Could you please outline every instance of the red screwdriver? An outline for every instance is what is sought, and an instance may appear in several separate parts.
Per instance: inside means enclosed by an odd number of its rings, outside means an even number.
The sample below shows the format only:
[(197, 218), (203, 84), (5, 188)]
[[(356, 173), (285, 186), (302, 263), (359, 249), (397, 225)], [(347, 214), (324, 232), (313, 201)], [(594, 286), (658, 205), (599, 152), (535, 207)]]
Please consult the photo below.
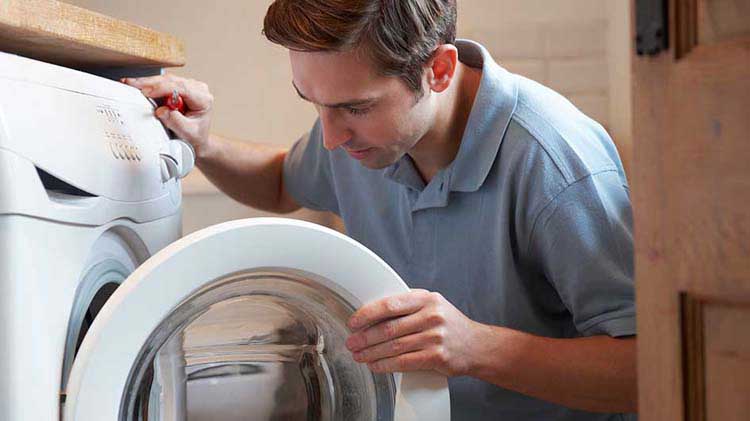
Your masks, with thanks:
[(185, 107), (183, 98), (179, 95), (176, 89), (172, 91), (172, 95), (167, 97), (165, 104), (170, 110), (177, 110), (184, 115), (185, 111)]

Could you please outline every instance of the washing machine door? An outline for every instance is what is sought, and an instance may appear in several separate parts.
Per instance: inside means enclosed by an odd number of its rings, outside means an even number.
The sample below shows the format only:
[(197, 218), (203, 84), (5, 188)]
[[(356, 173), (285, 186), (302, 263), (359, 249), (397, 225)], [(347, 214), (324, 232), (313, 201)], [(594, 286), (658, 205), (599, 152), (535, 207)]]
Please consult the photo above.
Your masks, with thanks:
[(345, 323), (351, 313), (363, 303), (409, 290), (389, 266), (369, 250), (346, 236), (313, 224), (278, 218), (260, 218), (230, 222), (205, 229), (175, 242), (145, 262), (118, 288), (94, 321), (79, 350), (64, 395), (63, 412), (65, 421), (138, 420), (320, 420), (448, 420), (450, 415), (447, 379), (435, 373), (372, 374), (366, 366), (355, 362), (343, 344), (348, 333)]

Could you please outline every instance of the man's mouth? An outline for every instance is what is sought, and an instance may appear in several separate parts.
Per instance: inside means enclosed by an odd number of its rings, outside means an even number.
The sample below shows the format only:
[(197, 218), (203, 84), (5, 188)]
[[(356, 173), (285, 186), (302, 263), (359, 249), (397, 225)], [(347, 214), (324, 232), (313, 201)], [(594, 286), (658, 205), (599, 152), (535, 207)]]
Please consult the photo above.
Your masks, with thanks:
[(349, 155), (355, 159), (360, 160), (364, 159), (374, 148), (365, 148), (363, 149), (354, 150), (346, 149), (346, 150)]

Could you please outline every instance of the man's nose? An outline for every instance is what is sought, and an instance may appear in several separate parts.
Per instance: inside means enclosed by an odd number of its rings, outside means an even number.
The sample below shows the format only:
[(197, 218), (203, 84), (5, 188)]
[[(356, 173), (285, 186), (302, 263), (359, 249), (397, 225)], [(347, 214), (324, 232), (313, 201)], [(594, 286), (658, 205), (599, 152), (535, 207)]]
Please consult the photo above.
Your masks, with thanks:
[(352, 136), (352, 134), (341, 121), (341, 119), (336, 116), (334, 111), (330, 110), (320, 109), (320, 116), (323, 132), (323, 144), (326, 149), (333, 150), (349, 141)]

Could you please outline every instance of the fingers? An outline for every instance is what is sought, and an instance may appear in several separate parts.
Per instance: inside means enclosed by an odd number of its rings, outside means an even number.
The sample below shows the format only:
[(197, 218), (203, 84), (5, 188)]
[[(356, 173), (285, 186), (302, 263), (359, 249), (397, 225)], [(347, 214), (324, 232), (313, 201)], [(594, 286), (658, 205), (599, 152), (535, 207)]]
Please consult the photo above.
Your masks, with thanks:
[(423, 314), (421, 311), (404, 317), (399, 317), (381, 322), (362, 331), (350, 335), (346, 342), (347, 348), (352, 351), (359, 351), (365, 348), (407, 335), (429, 329), (438, 325), (443, 321), (439, 317), (435, 317), (431, 314)]
[(433, 293), (423, 290), (413, 290), (409, 292), (389, 297), (367, 304), (363, 306), (351, 316), (347, 324), (350, 329), (355, 330), (380, 322), (384, 320), (413, 313), (419, 310), (433, 300)]
[(428, 370), (433, 370), (444, 365), (446, 359), (443, 353), (436, 349), (426, 350), (411, 352), (392, 357), (381, 359), (368, 364), (369, 369), (376, 373), (401, 372)]
[(468, 345), (475, 342), (471, 337), (471, 332), (478, 332), (470, 320), (438, 293), (421, 290), (415, 290), (408, 293), (386, 298), (364, 306), (350, 318), (349, 326), (355, 328), (362, 326), (361, 330), (355, 332), (346, 340), (346, 345), (352, 353), (355, 361), (367, 364), (373, 372), (397, 372), (427, 370), (435, 370), (447, 376), (463, 375), (469, 371), (469, 364), (464, 356)]
[(139, 89), (146, 96), (150, 98), (160, 98), (170, 96), (175, 89), (182, 96), (188, 109), (197, 112), (203, 112), (209, 110), (213, 103), (213, 97), (205, 83), (168, 74), (137, 78), (125, 78), (121, 79), (122, 82)]
[(124, 78), (120, 79), (121, 82), (137, 88), (142, 89), (146, 87), (149, 87), (162, 82), (166, 79), (166, 75), (155, 75), (157, 76), (152, 76), (136, 78)]
[(190, 129), (191, 125), (188, 117), (184, 116), (181, 112), (174, 110), (170, 110), (167, 106), (158, 107), (155, 113), (157, 117), (165, 126), (171, 130), (180, 138), (185, 140), (190, 139), (192, 134)]
[(395, 339), (372, 346), (353, 353), (353, 358), (358, 362), (369, 363), (386, 358), (393, 357), (403, 354), (430, 348), (435, 345), (440, 345), (444, 339), (442, 333), (437, 329), (433, 329), (411, 335), (399, 337)]

